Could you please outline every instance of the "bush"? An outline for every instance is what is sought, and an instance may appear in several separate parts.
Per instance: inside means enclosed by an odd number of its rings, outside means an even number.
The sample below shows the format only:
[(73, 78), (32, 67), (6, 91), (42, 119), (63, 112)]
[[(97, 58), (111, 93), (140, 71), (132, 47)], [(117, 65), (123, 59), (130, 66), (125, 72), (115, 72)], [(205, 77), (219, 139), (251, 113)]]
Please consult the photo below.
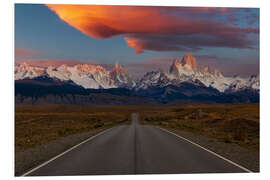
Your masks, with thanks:
[(103, 124), (99, 123), (98, 123), (94, 125), (94, 128), (99, 128), (103, 126)]
[(235, 140), (240, 141), (246, 141), (247, 139), (247, 133), (242, 130), (239, 130), (235, 132), (233, 136)]
[(65, 128), (65, 132), (69, 132), (73, 130), (72, 128)]
[(60, 136), (64, 135), (64, 132), (62, 130), (58, 130), (58, 135)]
[(188, 129), (192, 130), (196, 129), (191, 125), (179, 123), (176, 125), (180, 128)]
[(231, 136), (227, 136), (225, 137), (224, 137), (223, 141), (226, 143), (232, 143), (232, 139)]

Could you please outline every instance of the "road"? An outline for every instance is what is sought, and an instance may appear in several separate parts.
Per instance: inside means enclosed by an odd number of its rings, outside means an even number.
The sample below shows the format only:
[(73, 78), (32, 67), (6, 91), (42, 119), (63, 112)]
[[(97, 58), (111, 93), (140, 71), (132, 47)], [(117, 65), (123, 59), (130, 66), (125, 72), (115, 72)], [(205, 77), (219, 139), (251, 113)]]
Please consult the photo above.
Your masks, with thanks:
[(138, 124), (138, 115), (133, 112), (131, 125), (123, 125), (112, 128), (100, 135), (80, 145), (68, 152), (24, 175), (30, 176), (47, 176), (70, 175), (109, 175), (132, 174), (151, 174), (206, 173), (226, 173), (247, 172), (231, 163), (203, 149), (172, 134), (153, 126)]

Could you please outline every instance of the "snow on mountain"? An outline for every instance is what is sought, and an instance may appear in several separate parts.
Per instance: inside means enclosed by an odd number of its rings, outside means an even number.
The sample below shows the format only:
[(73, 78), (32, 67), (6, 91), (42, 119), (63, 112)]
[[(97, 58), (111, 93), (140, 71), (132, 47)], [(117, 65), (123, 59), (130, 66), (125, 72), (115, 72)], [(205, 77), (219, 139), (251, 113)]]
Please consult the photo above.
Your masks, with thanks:
[(110, 74), (111, 78), (114, 82), (114, 84), (118, 87), (122, 87), (133, 88), (136, 84), (134, 80), (130, 77), (127, 70), (125, 69), (120, 65), (116, 62), (115, 65), (114, 69), (112, 70)]
[(32, 67), (26, 63), (20, 63), (15, 65), (15, 80), (24, 79), (28, 78), (31, 79), (44, 75), (52, 78), (56, 78), (60, 80), (65, 81), (71, 80), (76, 84), (81, 86), (85, 88), (96, 89), (104, 89), (122, 87), (131, 87), (135, 86), (135, 82), (129, 77), (127, 70), (126, 70), (117, 64), (116, 68), (111, 72), (108, 71), (99, 65), (82, 64), (78, 64), (74, 66), (68, 66), (64, 64), (58, 67), (54, 67), (50, 66), (47, 68)]
[(80, 64), (68, 69), (71, 73), (71, 75), (70, 79), (76, 83), (86, 88), (91, 88), (96, 89), (103, 88), (105, 89), (110, 88), (114, 88), (116, 87), (113, 82), (110, 78), (109, 72), (102, 67), (103, 66), (95, 65), (84, 64)]
[(253, 89), (259, 90), (260, 83), (259, 76), (260, 75), (253, 75), (249, 78), (248, 83), (248, 87), (252, 88)]
[(253, 75), (249, 78), (242, 78), (237, 76), (233, 78), (233, 79), (230, 85), (226, 91), (229, 92), (234, 92), (247, 89), (251, 89), (259, 91), (259, 76), (255, 75)]
[(15, 69), (15, 80), (18, 80), (28, 78), (32, 78), (30, 79), (37, 77), (41, 75), (45, 72), (45, 69), (40, 67), (33, 67), (29, 65), (26, 63), (22, 63), (20, 64), (16, 64)]
[[(225, 89), (229, 87), (231, 80), (230, 78), (225, 78), (219, 71), (208, 66), (207, 66), (203, 68), (198, 68), (196, 60), (191, 53), (186, 54), (180, 63), (179, 60), (175, 59), (172, 64), (168, 73), (163, 73), (161, 77), (163, 80), (167, 78), (168, 79), (164, 85), (165, 86), (169, 84), (178, 84), (182, 82), (189, 81), (191, 82), (197, 80), (201, 81), (204, 85), (208, 87), (211, 86), (217, 89), (221, 92), (224, 92)], [(147, 83), (151, 86), (154, 82), (158, 82), (159, 80), (158, 81), (160, 74), (156, 72), (154, 77), (152, 72), (152, 74), (147, 73), (143, 78), (144, 81), (141, 81), (142, 84), (144, 84), (143, 88), (147, 88)], [(155, 81), (149, 82), (150, 79)]]
[(251, 89), (259, 91), (259, 76), (254, 75), (249, 78), (235, 77), (224, 77), (219, 70), (207, 66), (200, 68), (197, 64), (195, 57), (193, 57), (192, 53), (187, 53), (180, 62), (177, 58), (174, 60), (168, 72), (158, 71), (147, 72), (141, 79), (136, 82), (130, 77), (127, 70), (117, 63), (115, 63), (115, 67), (110, 71), (107, 70), (100, 65), (80, 64), (69, 66), (64, 64), (58, 67), (54, 67), (50, 66), (47, 68), (32, 66), (26, 63), (19, 63), (15, 64), (15, 80), (30, 78), (31, 79), (41, 76), (46, 76), (64, 81), (71, 81), (85, 88), (97, 89), (120, 88), (125, 88), (138, 90), (141, 89), (146, 89), (149, 87), (163, 87), (170, 85), (178, 86), (184, 82), (195, 83), (199, 82), (208, 87), (212, 87), (221, 92), (235, 92), (240, 90)]
[(146, 73), (137, 85), (136, 88), (139, 89), (146, 89), (152, 86), (166, 86), (171, 84), (176, 86), (183, 82), (194, 82), (198, 80), (206, 86), (215, 88), (221, 92), (224, 92), (229, 89), (232, 91), (236, 91), (246, 89), (244, 88), (249, 88), (257, 90), (259, 89), (259, 76), (253, 76), (249, 78), (244, 78), (224, 77), (220, 71), (216, 69), (206, 66), (202, 68), (198, 68), (197, 63), (195, 57), (193, 57), (192, 53), (188, 53), (188, 54), (184, 56), (181, 62), (175, 58), (168, 72), (163, 72), (155, 71), (157, 72)]
[(158, 71), (153, 71), (151, 72), (147, 72), (137, 84), (136, 87), (136, 89), (147, 89), (149, 87), (153, 87), (157, 86), (159, 87), (163, 87), (170, 84), (173, 84), (173, 80), (172, 82), (167, 73), (166, 75), (164, 72)]
[(50, 76), (48, 77), (56, 78), (61, 80), (65, 80), (66, 81), (70, 79), (69, 77), (71, 73), (67, 70), (67, 66), (66, 65), (62, 65), (58, 68), (56, 68), (52, 66), (49, 66), (46, 71), (46, 73)]

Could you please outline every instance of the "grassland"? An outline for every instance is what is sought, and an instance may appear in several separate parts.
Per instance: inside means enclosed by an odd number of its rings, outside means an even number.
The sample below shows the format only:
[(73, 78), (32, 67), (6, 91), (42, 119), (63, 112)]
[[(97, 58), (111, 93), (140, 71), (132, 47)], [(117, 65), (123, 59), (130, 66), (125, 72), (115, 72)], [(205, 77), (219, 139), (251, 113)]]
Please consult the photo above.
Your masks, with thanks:
[(116, 125), (130, 122), (130, 110), (123, 110), (124, 107), (116, 107), (118, 106), (112, 107), (113, 106), (103, 107), (71, 106), (71, 105), (45, 105), (41, 106), (15, 106), (15, 151), (18, 152), (33, 147), (37, 145), (45, 144), (50, 141), (66, 136), (73, 134), (85, 132), (93, 130), (97, 130), (107, 128)]
[(187, 131), (198, 134), (215, 138), (227, 143), (235, 143), (252, 150), (259, 150), (259, 104), (189, 104), (191, 105), (167, 106), (99, 106), (95, 107), (91, 106), (52, 105), (32, 106), (15, 106), (15, 148), (16, 152), (22, 151), (31, 147), (49, 142), (56, 139), (73, 134), (94, 130), (107, 128), (116, 125), (130, 122), (130, 115), (133, 111), (139, 113), (141, 123), (155, 125), (175, 130)]
[(166, 128), (176, 130), (188, 131), (193, 133), (211, 137), (215, 138), (226, 143), (235, 143), (252, 150), (259, 151), (259, 104), (217, 104), (209, 105), (203, 104), (195, 104), (191, 105), (185, 105), (179, 106), (154, 108), (146, 110), (141, 113), (141, 123), (145, 124), (149, 124), (156, 125)]

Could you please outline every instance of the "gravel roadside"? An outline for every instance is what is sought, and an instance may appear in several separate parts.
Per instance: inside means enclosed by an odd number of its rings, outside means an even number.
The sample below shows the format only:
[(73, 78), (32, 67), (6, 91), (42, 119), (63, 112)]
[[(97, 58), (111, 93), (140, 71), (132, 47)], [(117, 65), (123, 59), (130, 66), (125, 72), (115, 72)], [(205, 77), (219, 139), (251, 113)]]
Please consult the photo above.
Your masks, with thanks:
[(46, 144), (34, 147), (21, 152), (16, 152), (15, 155), (15, 176), (19, 176), (33, 168), (48, 160), (61, 153), (75, 145), (78, 144), (84, 140), (88, 139), (89, 137), (93, 136), (106, 129), (108, 128), (102, 128), (104, 129), (95, 130), (87, 132), (76, 134), (70, 135), (50, 142)]
[(217, 139), (204, 136), (196, 134), (194, 134), (190, 132), (183, 131), (166, 128), (168, 130), (181, 136), (198, 144), (222, 156), (246, 168), (254, 172), (258, 172), (260, 171), (259, 162), (260, 158), (259, 151), (251, 150), (242, 147), (236, 144), (222, 142)]

